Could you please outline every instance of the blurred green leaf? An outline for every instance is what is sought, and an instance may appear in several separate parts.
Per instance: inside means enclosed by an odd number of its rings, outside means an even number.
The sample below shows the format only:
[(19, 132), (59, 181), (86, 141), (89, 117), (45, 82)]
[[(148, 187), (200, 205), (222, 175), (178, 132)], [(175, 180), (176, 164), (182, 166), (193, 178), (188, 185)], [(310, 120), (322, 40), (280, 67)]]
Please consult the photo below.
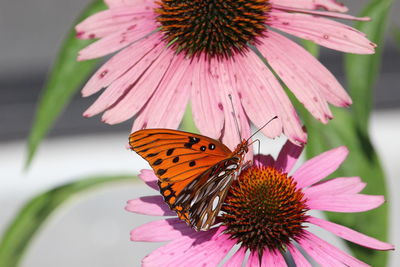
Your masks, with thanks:
[[(92, 42), (88, 40), (80, 40), (76, 38), (75, 30), (72, 28), (65, 39), (63, 44), (56, 59), (40, 97), (34, 121), (28, 139), (28, 153), (25, 165), (27, 168), (32, 160), (39, 145), (54, 123), (66, 106), (70, 101), (75, 93), (91, 73), (96, 66), (98, 62), (97, 60), (84, 61), (80, 62), (76, 61), (78, 51)], [(102, 0), (94, 0), (83, 12), (76, 22), (79, 22), (92, 14), (106, 8)]]
[(57, 187), (49, 191), (35, 197), (25, 204), (25, 205), (14, 218), (5, 231), (0, 244), (0, 266), (5, 267), (16, 267), (22, 259), (26, 250), (30, 244), (33, 238), (38, 232), (47, 219), (59, 206), (72, 197), (87, 190), (96, 188), (101, 185), (106, 185), (127, 180), (132, 181), (134, 176), (127, 176), (119, 175), (117, 176), (102, 176), (85, 178), (62, 186)]
[(400, 49), (400, 28), (398, 28), (394, 27), (393, 30), (393, 36), (398, 49)]
[(376, 79), (380, 68), (382, 53), (384, 46), (384, 39), (386, 27), (389, 17), (390, 10), (393, 0), (371, 0), (361, 13), (360, 16), (368, 16), (373, 20), (364, 22), (356, 22), (355, 27), (366, 34), (371, 41), (377, 44), (376, 53), (373, 55), (363, 55), (347, 54), (345, 57), (345, 65), (348, 88), (354, 102), (352, 106), (354, 110), (357, 119), (356, 122), (359, 126), (361, 131), (366, 133), (368, 129), (369, 117), (372, 108), (373, 90)]
[(195, 133), (201, 134), (200, 133), (195, 124), (193, 118), (191, 106), (192, 105), (188, 104), (185, 111), (182, 121), (179, 128), (181, 129), (179, 130)]

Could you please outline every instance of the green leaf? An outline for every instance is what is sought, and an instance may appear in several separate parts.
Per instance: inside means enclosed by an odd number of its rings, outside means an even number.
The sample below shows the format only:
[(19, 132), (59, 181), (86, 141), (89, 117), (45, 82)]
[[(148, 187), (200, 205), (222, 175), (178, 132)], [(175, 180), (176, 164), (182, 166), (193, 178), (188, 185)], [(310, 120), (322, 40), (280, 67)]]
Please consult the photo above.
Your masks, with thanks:
[[(92, 42), (88, 40), (80, 40), (76, 38), (75, 30), (72, 28), (66, 38), (62, 46), (44, 87), (39, 101), (34, 121), (28, 139), (28, 153), (25, 165), (27, 167), (29, 166), (39, 145), (54, 123), (66, 106), (70, 101), (75, 93), (97, 65), (97, 60), (84, 61), (80, 62), (76, 61), (78, 51)], [(76, 21), (79, 22), (94, 13), (105, 8), (103, 1), (99, 0), (94, 0)]]
[(186, 108), (185, 113), (183, 117), (182, 121), (179, 128), (181, 129), (179, 130), (195, 133), (200, 133), (195, 124), (193, 118), (191, 106), (189, 103)]
[(101, 185), (106, 185), (117, 182), (134, 180), (132, 176), (126, 176), (120, 175), (118, 176), (107, 176), (91, 177), (83, 179), (61, 186), (55, 188), (49, 191), (39, 195), (28, 201), (22, 209), (18, 213), (5, 231), (0, 244), (0, 265), (6, 267), (16, 267), (21, 261), (30, 243), (50, 215), (70, 198), (78, 194)]
[(366, 133), (368, 129), (369, 118), (372, 106), (373, 92), (374, 85), (380, 68), (382, 52), (384, 45), (384, 40), (386, 25), (388, 21), (390, 10), (393, 0), (372, 0), (361, 13), (360, 16), (369, 16), (373, 21), (359, 22), (355, 23), (355, 27), (366, 34), (371, 41), (377, 44), (376, 53), (373, 55), (363, 55), (347, 54), (345, 57), (345, 63), (346, 75), (348, 83), (348, 88), (354, 102), (352, 108), (353, 108), (357, 119), (356, 121), (363, 132)]
[(393, 28), (393, 36), (398, 49), (400, 49), (400, 28)]

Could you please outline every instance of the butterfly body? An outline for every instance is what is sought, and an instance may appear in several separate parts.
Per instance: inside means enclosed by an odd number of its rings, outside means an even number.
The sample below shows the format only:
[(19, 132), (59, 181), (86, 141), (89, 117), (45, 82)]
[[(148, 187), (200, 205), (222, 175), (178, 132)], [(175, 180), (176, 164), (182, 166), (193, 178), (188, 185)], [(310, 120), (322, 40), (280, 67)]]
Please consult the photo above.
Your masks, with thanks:
[(208, 230), (214, 222), (228, 191), (230, 185), (237, 177), (243, 168), (245, 155), (248, 151), (248, 143), (245, 139), (233, 151), (217, 140), (201, 135), (181, 131), (166, 129), (144, 129), (131, 134), (129, 138), (130, 148), (148, 161), (159, 179), (158, 183), (161, 193), (169, 207), (176, 212), (179, 218), (187, 223), (196, 230)]

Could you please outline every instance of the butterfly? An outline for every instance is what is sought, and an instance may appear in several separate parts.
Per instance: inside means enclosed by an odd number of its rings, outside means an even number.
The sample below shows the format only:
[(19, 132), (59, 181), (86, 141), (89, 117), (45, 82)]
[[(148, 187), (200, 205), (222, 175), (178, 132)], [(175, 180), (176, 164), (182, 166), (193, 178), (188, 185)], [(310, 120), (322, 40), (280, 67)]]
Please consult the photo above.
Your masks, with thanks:
[(132, 133), (129, 138), (130, 148), (148, 161), (158, 178), (158, 186), (165, 201), (171, 209), (177, 213), (178, 217), (197, 231), (206, 231), (213, 225), (232, 182), (236, 180), (242, 169), (249, 165), (249, 162), (244, 163), (246, 154), (249, 146), (248, 140), (244, 139), (233, 151), (217, 140), (205, 136), (177, 130), (163, 129), (144, 129)]

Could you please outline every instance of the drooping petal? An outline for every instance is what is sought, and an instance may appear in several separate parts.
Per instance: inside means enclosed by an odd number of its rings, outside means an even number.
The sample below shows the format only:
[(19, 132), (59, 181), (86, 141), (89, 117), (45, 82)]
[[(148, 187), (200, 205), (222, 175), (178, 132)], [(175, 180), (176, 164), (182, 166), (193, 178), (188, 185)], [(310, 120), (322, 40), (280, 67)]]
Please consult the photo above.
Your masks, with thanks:
[(274, 167), (283, 172), (289, 173), (299, 157), (302, 152), (304, 147), (303, 146), (299, 146), (294, 144), (288, 140), (282, 148), (279, 154)]
[(359, 177), (339, 177), (341, 178), (336, 178), (326, 181), (324, 181), (318, 184), (314, 184), (313, 186), (307, 188), (303, 191), (306, 197), (311, 199), (312, 198), (316, 198), (320, 196), (327, 195), (350, 194), (356, 194), (360, 192), (366, 185), (366, 183), (362, 182)]
[(274, 10), (270, 13), (272, 19), (268, 22), (271, 26), (280, 30), (298, 37), (312, 41), (320, 45), (333, 49), (349, 53), (364, 54), (373, 54), (376, 46), (366, 38), (364, 33), (360, 32), (353, 28), (344, 24), (332, 20), (319, 17), (296, 13), (291, 13)]
[(277, 115), (283, 126), (283, 131), (288, 138), (294, 142), (302, 143), (306, 143), (306, 134), (303, 130), (296, 112), (287, 95), (277, 80), (271, 72), (259, 58), (255, 53), (249, 52), (243, 59), (243, 65), (242, 72), (245, 68), (249, 70), (246, 74), (250, 74), (251, 79), (254, 81), (255, 88), (258, 88), (259, 92), (263, 92), (264, 97), (270, 97), (276, 101)]
[[(154, 71), (155, 66), (154, 65), (161, 61), (160, 55), (164, 49), (160, 43), (157, 47), (155, 47), (147, 54), (135, 65), (129, 69), (126, 73), (111, 84), (85, 112), (83, 116), (92, 116), (111, 108), (115, 107), (118, 104), (130, 93), (132, 94), (146, 91), (146, 88), (138, 87), (139, 81), (146, 82), (142, 80), (145, 73), (149, 72), (150, 70)], [(145, 105), (145, 102), (135, 102), (136, 110), (138, 110)], [(165, 68), (165, 64), (161, 65), (162, 70)], [(151, 83), (151, 80), (145, 80), (150, 83)], [(136, 115), (133, 112), (131, 116)], [(118, 117), (118, 113), (114, 115)], [(130, 91), (134, 90), (134, 92)]]
[(323, 195), (309, 199), (307, 201), (307, 206), (311, 209), (327, 211), (340, 212), (358, 212), (367, 211), (378, 207), (384, 203), (384, 196), (377, 196), (358, 194), (347, 194), (345, 195)]
[(296, 181), (299, 188), (303, 188), (311, 185), (317, 182), (326, 177), (336, 170), (346, 158), (348, 154), (348, 149), (343, 146), (327, 151), (311, 159), (306, 162), (292, 175)]
[(317, 262), (322, 266), (350, 266), (354, 267), (363, 266), (368, 266), (368, 265), (351, 256), (332, 245), (316, 236), (310, 232), (306, 231), (305, 237), (298, 242), (305, 251)]
[(310, 216), (307, 219), (308, 222), (318, 226), (326, 230), (331, 232), (340, 237), (349, 241), (360, 245), (366, 247), (377, 250), (389, 250), (394, 249), (394, 246), (363, 234), (341, 225), (336, 224), (325, 220)]
[(80, 51), (78, 56), (78, 60), (85, 60), (97, 58), (110, 54), (117, 51), (142, 38), (149, 34), (158, 28), (154, 21), (154, 17), (150, 17), (154, 13), (149, 12), (147, 16), (139, 15), (135, 15), (134, 23), (130, 23), (123, 28), (110, 34), (91, 44)]
[(190, 66), (193, 70), (191, 97), (191, 101), (193, 117), (196, 126), (200, 131), (203, 134), (212, 138), (217, 139), (221, 137), (223, 125), (224, 125), (224, 115), (222, 111), (223, 108), (218, 93), (218, 84), (210, 77), (211, 75), (209, 67), (209, 62), (203, 56), (198, 59), (195, 59)]
[(287, 265), (282, 255), (279, 251), (272, 251), (268, 248), (263, 251), (263, 253), (261, 265), (263, 267), (268, 267), (272, 266), (277, 267), (286, 267)]
[(259, 167), (266, 166), (274, 166), (275, 164), (275, 159), (270, 155), (268, 155), (258, 154), (254, 156), (254, 161), (255, 165)]
[(317, 9), (322, 8), (326, 10), (340, 12), (347, 12), (348, 8), (343, 4), (334, 0), (270, 0), (270, 3), (274, 5), (279, 5), (285, 7), (293, 7), (305, 9)]
[(110, 124), (114, 124), (122, 122), (134, 116), (146, 103), (157, 88), (159, 88), (160, 83), (169, 68), (174, 57), (174, 53), (168, 49), (167, 49), (158, 57), (142, 76), (138, 79), (137, 83), (133, 84), (124, 97), (117, 102), (104, 113), (102, 117), (103, 121)]
[[(236, 242), (228, 237), (230, 235), (221, 234), (225, 227), (218, 227), (218, 230), (212, 229), (206, 232), (199, 232), (204, 235), (198, 235), (197, 238), (192, 240), (192, 243), (188, 242), (188, 239), (184, 240), (185, 237), (172, 242), (165, 246), (154, 251), (143, 259), (143, 266), (207, 266), (212, 267), (217, 266), (219, 262), (223, 259)], [(173, 255), (169, 254), (171, 250), (174, 254)], [(186, 241), (183, 245), (182, 241)], [(191, 236), (193, 236), (199, 233), (196, 233)], [(180, 240), (182, 242), (176, 242)], [(186, 243), (189, 243), (189, 247)], [(159, 261), (163, 258), (161, 262)]]
[(222, 266), (225, 267), (242, 267), (246, 253), (246, 248), (242, 247), (236, 251), (236, 253)]
[(104, 10), (94, 14), (78, 24), (75, 28), (79, 39), (91, 39), (104, 37), (113, 33), (117, 31), (120, 31), (136, 24), (136, 21), (143, 19), (143, 17), (154, 18), (155, 17), (154, 12), (150, 11), (155, 7), (155, 2), (150, 1), (144, 5), (139, 5), (127, 7), (122, 7)]
[(140, 226), (131, 231), (131, 241), (139, 241), (158, 242), (162, 242), (177, 239), (187, 235), (191, 234), (195, 231), (178, 218), (169, 218), (169, 219), (154, 221)]
[(176, 213), (169, 209), (169, 208), (161, 196), (157, 195), (158, 196), (147, 196), (141, 197), (137, 199), (129, 200), (125, 209), (128, 211), (141, 214), (159, 216), (172, 216), (176, 215)]
[(230, 64), (231, 62), (227, 61), (225, 62), (216, 62), (210, 66), (211, 77), (218, 86), (219, 90), (218, 90), (220, 102), (224, 113), (224, 132), (222, 138), (223, 143), (229, 148), (233, 149), (243, 140), (240, 140), (249, 138), (250, 134), (249, 122), (245, 116), (242, 105), (240, 103), (240, 99), (233, 83), (233, 76), (229, 69)]
[(291, 244), (287, 246), (287, 248), (289, 251), (297, 267), (310, 267), (312, 266), (308, 261), (294, 245)]
[[(117, 79), (129, 78), (132, 84), (148, 67), (155, 59), (163, 48), (160, 44), (160, 34), (153, 34), (134, 43), (114, 56), (96, 71), (94, 75), (91, 77), (82, 90), (82, 95), (85, 97), (89, 96), (108, 86)], [(104, 110), (103, 106), (98, 108), (94, 108), (88, 113), (93, 114), (100, 110)], [(122, 83), (114, 93), (116, 94), (126, 88), (121, 88)], [(107, 88), (107, 92), (112, 89)], [(105, 101), (109, 101), (106, 97)]]
[(140, 113), (135, 120), (132, 128), (132, 132), (144, 128), (169, 128), (173, 129), (178, 127), (182, 119), (190, 94), (190, 78), (191, 70), (189, 67), (189, 60), (187, 60), (180, 55), (176, 55), (174, 59), (154, 94)]
[(216, 229), (211, 229), (211, 230), (204, 232), (203, 231), (190, 234), (174, 240), (166, 245), (163, 246), (155, 250), (146, 256), (142, 261), (142, 267), (148, 267), (171, 266), (175, 266), (174, 263), (184, 257), (188, 257), (190, 253), (190, 249), (195, 245), (199, 245), (211, 239), (216, 233)]
[(289, 56), (287, 57), (296, 58), (300, 61), (299, 64), (303, 64), (301, 67), (306, 71), (311, 78), (310, 78), (315, 85), (321, 92), (328, 102), (336, 106), (344, 107), (349, 106), (352, 102), (351, 98), (346, 91), (341, 85), (330, 71), (314, 57), (307, 51), (294, 42), (289, 41), (284, 37), (278, 34), (274, 34), (269, 36), (275, 42), (280, 45), (285, 45), (287, 48), (286, 52)]
[[(318, 85), (307, 71), (308, 66), (303, 65), (295, 53), (297, 51), (290, 51), (293, 46), (292, 41), (270, 30), (267, 37), (262, 39), (262, 44), (257, 45), (257, 47), (261, 53), (267, 60), (271, 67), (294, 94), (313, 116), (325, 124), (332, 118), (332, 114), (328, 106), (327, 102)], [(304, 49), (299, 46), (298, 50)]]
[(248, 260), (246, 264), (246, 267), (260, 266), (261, 267), (261, 265), (259, 261), (259, 257), (258, 252), (254, 252), (254, 251), (250, 253)]
[[(271, 119), (279, 113), (279, 108), (275, 107), (279, 103), (269, 94), (267, 90), (257, 87), (260, 85), (253, 78), (258, 74), (253, 72), (247, 67), (248, 62), (240, 55), (236, 55), (235, 61), (232, 65), (235, 69), (233, 76), (235, 86), (242, 105), (246, 113), (257, 128), (261, 128)], [(280, 118), (272, 121), (261, 130), (268, 138), (274, 138), (282, 133), (282, 123)], [(252, 57), (256, 60), (259, 60), (255, 57)]]
[(347, 14), (343, 14), (339, 13), (326, 11), (312, 10), (303, 9), (294, 7), (284, 6), (274, 4), (272, 8), (290, 12), (302, 13), (307, 14), (319, 16), (330, 17), (341, 19), (344, 19), (358, 21), (368, 21), (371, 19), (368, 17), (355, 17)]
[(157, 184), (158, 180), (157, 176), (155, 175), (153, 170), (146, 169), (142, 169), (139, 175), (139, 178), (145, 182), (148, 186), (156, 190), (159, 190), (159, 188)]
[(140, 5), (145, 4), (148, 2), (154, 2), (154, 0), (104, 0), (105, 3), (111, 8), (122, 7), (127, 6)]

